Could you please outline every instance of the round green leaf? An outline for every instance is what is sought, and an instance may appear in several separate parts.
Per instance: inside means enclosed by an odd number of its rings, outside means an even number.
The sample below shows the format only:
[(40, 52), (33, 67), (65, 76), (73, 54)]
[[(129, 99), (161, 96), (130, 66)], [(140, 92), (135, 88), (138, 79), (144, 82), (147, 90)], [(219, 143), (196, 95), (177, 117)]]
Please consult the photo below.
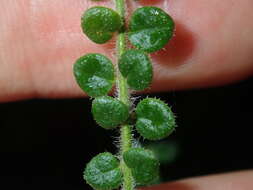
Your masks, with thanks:
[(123, 103), (117, 99), (113, 98), (109, 96), (103, 96), (95, 99), (92, 104), (92, 113), (94, 118), (98, 124), (102, 127), (106, 129), (112, 129), (116, 127), (126, 121), (129, 116), (129, 110), (127, 106)]
[(128, 50), (124, 52), (120, 58), (119, 63), (119, 69), (122, 75), (127, 78), (127, 80), (129, 87), (135, 90), (143, 90), (149, 86), (152, 80), (153, 72), (152, 65), (150, 60), (147, 54), (140, 50)]
[(143, 7), (138, 9), (133, 13), (133, 14), (130, 20), (129, 29), (129, 39), (132, 44), (137, 48), (145, 51), (151, 53), (149, 52), (154, 52), (163, 48), (168, 42), (172, 37), (173, 35), (175, 25), (173, 19), (165, 12), (161, 9), (156, 7)]
[(151, 182), (158, 177), (159, 171), (159, 162), (151, 151), (143, 149), (144, 148), (131, 148), (130, 150), (126, 151), (123, 155), (123, 157), (124, 161), (129, 168), (131, 168), (132, 172), (133, 175), (137, 183), (144, 184), (150, 183)]
[(114, 83), (114, 68), (112, 62), (106, 57), (100, 54), (88, 54), (78, 59), (74, 65), (74, 75), (78, 84), (79, 84), (80, 88), (84, 90), (89, 96), (94, 97), (105, 95), (110, 91)]
[(122, 21), (119, 14), (115, 11), (109, 8), (96, 6), (89, 9), (84, 13), (81, 19), (81, 25), (83, 32), (87, 35), (89, 39), (96, 43), (101, 44), (105, 43), (106, 42), (112, 38), (114, 32), (118, 31), (121, 27), (122, 25)]
[(170, 108), (162, 101), (158, 99), (152, 98), (147, 98), (143, 100), (137, 105), (136, 112), (137, 118), (136, 127), (138, 132), (145, 138), (151, 140), (157, 140), (165, 138), (173, 132), (176, 125), (174, 115)]
[(88, 163), (84, 172), (84, 176), (83, 176), (87, 183), (93, 187), (94, 189), (105, 190), (109, 190), (118, 188), (121, 184), (122, 180), (122, 175), (119, 165), (120, 167), (119, 162), (111, 153), (106, 152), (100, 154), (95, 157)]

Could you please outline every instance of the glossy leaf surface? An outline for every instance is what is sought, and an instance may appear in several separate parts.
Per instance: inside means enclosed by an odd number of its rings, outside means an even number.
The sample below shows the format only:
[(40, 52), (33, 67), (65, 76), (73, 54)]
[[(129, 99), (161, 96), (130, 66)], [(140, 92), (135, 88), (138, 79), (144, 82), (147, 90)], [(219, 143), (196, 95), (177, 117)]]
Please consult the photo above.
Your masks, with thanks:
[(140, 49), (150, 53), (150, 52), (154, 52), (163, 48), (168, 42), (172, 37), (173, 35), (175, 25), (173, 19), (165, 12), (161, 9), (156, 7), (143, 7), (138, 9), (133, 13), (133, 14), (130, 20), (129, 29), (129, 39), (132, 44), (138, 49)]
[(118, 188), (121, 184), (122, 180), (122, 174), (119, 165), (119, 161), (110, 153), (106, 152), (100, 154), (95, 157), (88, 163), (84, 172), (84, 178), (88, 184), (92, 186), (94, 189), (105, 190), (109, 190)]
[(158, 99), (152, 98), (147, 98), (143, 100), (137, 105), (136, 112), (137, 118), (136, 127), (138, 132), (145, 138), (151, 140), (157, 140), (162, 139), (166, 137), (171, 134), (176, 126), (175, 119), (174, 115), (170, 108), (162, 101)]
[(101, 44), (105, 43), (112, 38), (114, 32), (118, 31), (121, 27), (122, 26), (122, 22), (119, 14), (115, 11), (109, 8), (96, 6), (89, 9), (83, 14), (81, 21), (81, 25), (83, 32), (87, 35), (89, 39), (96, 43)]
[(116, 127), (120, 124), (127, 120), (129, 116), (129, 111), (127, 106), (123, 103), (117, 99), (113, 98), (109, 96), (104, 96), (94, 99), (92, 105), (92, 113), (94, 118), (98, 124), (102, 127), (106, 129), (112, 129)]
[(126, 151), (123, 155), (124, 162), (126, 163), (129, 168), (131, 168), (132, 172), (133, 175), (137, 183), (142, 184), (146, 184), (151, 182), (158, 177), (159, 165), (159, 163), (152, 152), (148, 150), (146, 150), (142, 148), (131, 148), (130, 150)]
[(124, 52), (120, 58), (119, 63), (119, 69), (121, 73), (127, 80), (129, 87), (135, 90), (143, 90), (147, 88), (150, 84), (152, 80), (153, 72), (152, 65), (150, 59), (147, 54), (140, 50), (128, 50)]
[(88, 54), (78, 59), (74, 65), (74, 69), (73, 67), (75, 77), (78, 84), (79, 84), (80, 88), (84, 90), (89, 96), (94, 97), (105, 95), (110, 91), (114, 83), (114, 68), (112, 62), (106, 57), (100, 54)]

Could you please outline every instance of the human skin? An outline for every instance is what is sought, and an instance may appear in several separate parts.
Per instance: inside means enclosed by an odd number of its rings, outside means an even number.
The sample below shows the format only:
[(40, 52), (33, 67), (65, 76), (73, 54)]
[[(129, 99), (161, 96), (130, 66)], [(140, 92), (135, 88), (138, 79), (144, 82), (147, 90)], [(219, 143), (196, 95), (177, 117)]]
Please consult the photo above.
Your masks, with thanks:
[(251, 190), (253, 189), (253, 185), (252, 181), (253, 177), (253, 171), (239, 171), (241, 172), (237, 172), (231, 173), (214, 175), (199, 177), (186, 179), (173, 182), (166, 184), (161, 185), (142, 189), (140, 190)]
[[(86, 0), (25, 0), (21, 1), (15, 0), (0, 0), (0, 102), (31, 98), (54, 98), (79, 97), (84, 95), (74, 80), (72, 72), (72, 65), (78, 57), (91, 52), (98, 52), (111, 57), (114, 51), (115, 42), (113, 40), (104, 45), (94, 44), (83, 35), (80, 26), (80, 18), (83, 11), (89, 7), (96, 5), (103, 5), (113, 7), (113, 1), (107, 0), (101, 2)], [(253, 0), (166, 0), (140, 0), (137, 4), (158, 6), (164, 8), (176, 21), (176, 31), (174, 37), (165, 49), (153, 55), (154, 65), (155, 70), (152, 91), (165, 91), (221, 85), (247, 78), (253, 73), (253, 39), (251, 35), (253, 31), (252, 12)], [(127, 6), (131, 12), (136, 5), (136, 1), (128, 0), (133, 3)]]
[[(87, 53), (96, 52), (107, 55), (114, 60), (113, 52), (115, 44), (113, 40), (104, 45), (98, 45), (93, 43), (82, 34), (80, 26), (80, 16), (85, 9), (94, 5), (102, 5), (113, 7), (113, 2), (108, 0), (100, 2), (94, 2), (87, 0), (0, 0), (0, 102), (4, 102), (32, 98), (71, 98), (85, 96), (77, 85), (73, 77), (72, 70), (73, 64), (77, 58)], [(164, 91), (207, 87), (227, 84), (244, 79), (252, 75), (253, 71), (253, 40), (252, 36), (253, 30), (253, 21), (252, 0), (143, 0), (139, 0), (138, 4), (158, 6), (169, 12), (176, 22), (176, 30), (175, 35), (165, 49), (151, 55), (154, 62), (154, 80), (151, 91)], [(156, 187), (151, 189), (168, 189), (172, 186), (174, 190), (239, 190), (253, 189), (252, 171), (207, 177), (190, 179)], [(136, 7), (137, 3), (129, 0), (128, 11), (132, 10)], [(187, 185), (193, 186), (188, 189)]]

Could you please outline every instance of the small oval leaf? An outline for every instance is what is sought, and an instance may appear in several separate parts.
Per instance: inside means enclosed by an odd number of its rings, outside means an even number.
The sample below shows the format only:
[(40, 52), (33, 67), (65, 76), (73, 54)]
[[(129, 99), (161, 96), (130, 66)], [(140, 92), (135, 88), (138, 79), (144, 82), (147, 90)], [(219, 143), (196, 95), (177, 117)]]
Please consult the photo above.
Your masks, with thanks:
[(156, 7), (144, 7), (137, 9), (133, 14), (130, 20), (129, 29), (129, 34), (128, 34), (130, 42), (137, 48), (145, 51), (150, 53), (153, 52), (157, 51), (163, 48), (168, 42), (172, 37), (173, 35), (175, 25), (173, 19), (165, 12), (161, 9)]
[(112, 38), (114, 32), (118, 31), (121, 27), (122, 25), (122, 21), (119, 14), (115, 11), (109, 8), (96, 6), (89, 9), (84, 13), (81, 19), (81, 25), (83, 32), (87, 35), (89, 39), (96, 43), (101, 44), (105, 43)]
[(94, 189), (105, 190), (109, 190), (118, 188), (121, 184), (122, 180), (122, 173), (119, 166), (119, 161), (110, 153), (106, 152), (98, 155), (93, 158), (87, 165), (84, 172), (84, 176), (83, 176), (87, 183), (93, 187)]
[(88, 54), (78, 59), (74, 65), (74, 75), (78, 84), (79, 84), (80, 88), (84, 90), (89, 96), (94, 97), (102, 96), (107, 94), (111, 89), (114, 83), (114, 68), (112, 62), (106, 57), (100, 54)]
[(102, 127), (106, 129), (112, 129), (116, 127), (126, 121), (129, 116), (129, 110), (127, 106), (123, 103), (117, 99), (113, 98), (109, 96), (103, 96), (95, 99), (92, 104), (92, 113), (94, 118), (98, 124)]
[(131, 148), (130, 150), (126, 151), (123, 155), (123, 157), (124, 161), (129, 168), (131, 168), (132, 172), (133, 175), (137, 183), (142, 184), (147, 184), (151, 182), (158, 177), (159, 171), (159, 162), (151, 151), (143, 149), (144, 148)]
[(170, 135), (174, 130), (176, 126), (175, 118), (174, 115), (169, 106), (162, 101), (158, 99), (152, 98), (146, 98), (139, 103), (136, 108), (137, 121), (136, 124), (137, 131), (145, 138), (151, 140), (157, 140), (162, 139)]
[(152, 65), (150, 59), (147, 54), (140, 50), (128, 50), (124, 52), (120, 58), (119, 63), (119, 69), (121, 73), (127, 80), (129, 87), (135, 90), (143, 90), (147, 88), (150, 84), (152, 80), (153, 74), (153, 70)]

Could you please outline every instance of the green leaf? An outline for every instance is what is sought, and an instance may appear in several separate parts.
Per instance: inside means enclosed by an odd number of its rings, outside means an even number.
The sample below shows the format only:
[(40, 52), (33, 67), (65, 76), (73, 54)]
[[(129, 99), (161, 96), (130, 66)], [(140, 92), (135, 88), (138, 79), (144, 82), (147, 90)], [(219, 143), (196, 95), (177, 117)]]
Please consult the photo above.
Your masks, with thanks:
[(114, 68), (112, 62), (106, 57), (100, 54), (88, 54), (78, 59), (74, 65), (74, 75), (78, 84), (79, 84), (80, 88), (84, 90), (89, 96), (94, 97), (105, 95), (110, 91), (114, 83)]
[(124, 52), (120, 58), (119, 63), (119, 69), (122, 75), (127, 78), (127, 80), (129, 87), (135, 90), (143, 90), (149, 86), (152, 80), (153, 73), (152, 66), (151, 62), (147, 54), (140, 50), (128, 50)]
[(163, 48), (168, 42), (172, 37), (173, 35), (175, 25), (173, 19), (165, 12), (161, 9), (156, 7), (143, 7), (138, 9), (133, 13), (133, 14), (130, 20), (129, 29), (129, 39), (132, 44), (137, 48), (145, 51), (151, 53), (149, 52), (154, 52)]
[(120, 167), (119, 161), (110, 153), (106, 152), (100, 154), (95, 157), (88, 163), (84, 172), (84, 176), (83, 176), (87, 183), (93, 187), (94, 189), (103, 190), (109, 190), (118, 188), (121, 184), (122, 180), (122, 175), (119, 165)]
[(83, 32), (87, 35), (89, 39), (96, 43), (101, 44), (105, 43), (112, 38), (114, 32), (118, 31), (122, 26), (122, 21), (119, 14), (115, 11), (109, 8), (97, 6), (89, 9), (84, 13), (81, 19), (81, 25)]
[(158, 99), (152, 98), (147, 98), (143, 100), (137, 105), (136, 112), (137, 118), (136, 127), (138, 132), (145, 138), (151, 140), (157, 140), (162, 139), (166, 137), (171, 134), (176, 126), (175, 119), (174, 115), (170, 108), (162, 101)]
[(123, 155), (123, 157), (124, 161), (129, 168), (131, 168), (132, 172), (133, 175), (137, 183), (142, 184), (147, 184), (151, 182), (157, 178), (159, 173), (159, 162), (151, 151), (143, 149), (144, 148), (131, 148), (130, 150), (126, 151)]
[(162, 165), (163, 164), (170, 164), (176, 161), (180, 153), (180, 147), (178, 143), (173, 141), (169, 141), (167, 140), (163, 142), (160, 141), (156, 142), (149, 143), (148, 145), (144, 146), (149, 149), (154, 153), (156, 157)]
[(126, 121), (129, 116), (129, 110), (127, 106), (123, 103), (117, 99), (113, 98), (109, 96), (103, 96), (95, 99), (92, 104), (92, 113), (94, 118), (98, 124), (102, 127), (106, 129), (112, 129), (116, 127)]

